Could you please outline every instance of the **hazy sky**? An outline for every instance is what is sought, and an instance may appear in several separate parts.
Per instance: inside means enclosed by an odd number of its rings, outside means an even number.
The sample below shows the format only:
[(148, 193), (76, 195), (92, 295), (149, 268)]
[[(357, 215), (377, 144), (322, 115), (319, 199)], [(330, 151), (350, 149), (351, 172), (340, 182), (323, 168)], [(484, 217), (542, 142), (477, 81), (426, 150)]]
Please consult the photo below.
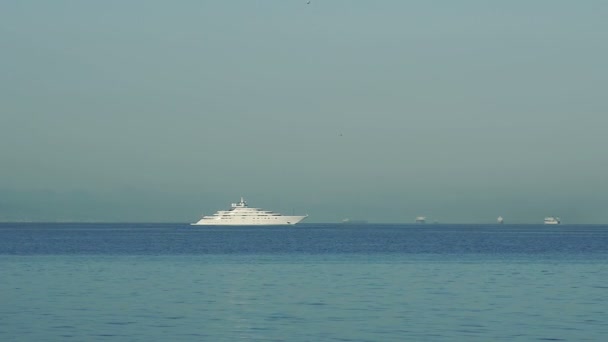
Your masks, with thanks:
[(335, 222), (347, 217), (378, 222), (412, 222), (418, 214), (440, 222), (494, 222), (499, 214), (511, 223), (539, 223), (548, 215), (560, 216), (565, 223), (608, 223), (608, 2), (603, 0), (419, 1), (292, 0), (262, 1), (4, 1), (0, 6), (0, 220), (53, 220), (194, 222), (203, 213), (212, 213), (245, 196), (251, 205), (286, 213), (309, 213), (308, 222)]

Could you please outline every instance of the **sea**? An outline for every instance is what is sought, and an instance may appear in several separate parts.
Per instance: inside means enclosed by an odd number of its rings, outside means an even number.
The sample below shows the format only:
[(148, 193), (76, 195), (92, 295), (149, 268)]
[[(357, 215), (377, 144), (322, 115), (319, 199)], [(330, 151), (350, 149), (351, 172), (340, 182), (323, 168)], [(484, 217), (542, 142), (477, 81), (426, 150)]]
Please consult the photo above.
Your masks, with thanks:
[(608, 225), (597, 225), (369, 224), (304, 224), (288, 227), (202, 227), (179, 223), (152, 224), (138, 223), (1, 223), (0, 228), (0, 341), (605, 341), (608, 335)]

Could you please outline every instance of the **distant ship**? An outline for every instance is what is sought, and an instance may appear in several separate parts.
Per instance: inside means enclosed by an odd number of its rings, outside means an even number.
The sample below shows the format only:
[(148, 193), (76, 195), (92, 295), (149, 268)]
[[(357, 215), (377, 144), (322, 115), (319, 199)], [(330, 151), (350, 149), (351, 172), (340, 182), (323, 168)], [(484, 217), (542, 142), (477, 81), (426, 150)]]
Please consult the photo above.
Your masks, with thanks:
[(559, 218), (560, 217), (545, 217), (544, 222), (544, 224), (550, 225), (554, 225), (562, 223), (561, 222)]
[(415, 222), (418, 223), (425, 223), (426, 221), (426, 217), (422, 216), (418, 216), (417, 218), (416, 216)]
[(342, 224), (348, 224), (352, 225), (359, 224), (366, 224), (369, 222), (365, 220), (352, 220), (348, 218), (346, 218), (341, 221)]
[(497, 219), (497, 223), (499, 224), (503, 224), (504, 220), (502, 216), (499, 216)]
[(257, 208), (252, 208), (248, 206), (246, 201), (241, 197), (240, 203), (232, 203), (230, 210), (222, 210), (218, 211), (212, 215), (203, 216), (200, 220), (195, 223), (191, 223), (191, 225), (218, 225), (237, 226), (270, 225), (294, 225), (300, 222), (309, 215), (299, 216), (286, 216), (278, 213)]

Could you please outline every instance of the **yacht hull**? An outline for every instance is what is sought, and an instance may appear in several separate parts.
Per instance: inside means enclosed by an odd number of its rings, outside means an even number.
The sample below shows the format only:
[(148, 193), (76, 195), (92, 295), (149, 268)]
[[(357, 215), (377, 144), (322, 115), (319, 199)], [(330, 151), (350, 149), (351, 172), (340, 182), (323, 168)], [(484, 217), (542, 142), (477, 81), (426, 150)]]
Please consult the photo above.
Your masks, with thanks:
[(288, 225), (295, 225), (303, 220), (308, 216), (271, 216), (267, 217), (251, 218), (243, 219), (236, 217), (230, 219), (222, 218), (204, 218), (195, 223), (191, 223), (191, 225), (200, 225), (223, 226), (265, 226)]

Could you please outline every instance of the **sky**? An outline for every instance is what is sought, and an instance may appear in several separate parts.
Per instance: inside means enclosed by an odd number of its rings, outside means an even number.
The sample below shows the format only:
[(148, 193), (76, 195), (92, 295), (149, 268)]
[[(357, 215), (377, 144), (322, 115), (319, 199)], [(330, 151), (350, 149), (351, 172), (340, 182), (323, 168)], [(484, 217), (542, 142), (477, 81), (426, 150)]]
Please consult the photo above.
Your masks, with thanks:
[(284, 0), (214, 1), (38, 1), (6, 0), (0, 6), (0, 221), (190, 222), (228, 206), (244, 196), (252, 206), (285, 213), (308, 214), (307, 222), (338, 222), (345, 218), (385, 223), (409, 223), (421, 215), (440, 223), (493, 223), (500, 214), (507, 223), (541, 223), (545, 216), (559, 216), (564, 223), (608, 223), (608, 94), (608, 20), (608, 2), (599, 0), (429, 1)]

